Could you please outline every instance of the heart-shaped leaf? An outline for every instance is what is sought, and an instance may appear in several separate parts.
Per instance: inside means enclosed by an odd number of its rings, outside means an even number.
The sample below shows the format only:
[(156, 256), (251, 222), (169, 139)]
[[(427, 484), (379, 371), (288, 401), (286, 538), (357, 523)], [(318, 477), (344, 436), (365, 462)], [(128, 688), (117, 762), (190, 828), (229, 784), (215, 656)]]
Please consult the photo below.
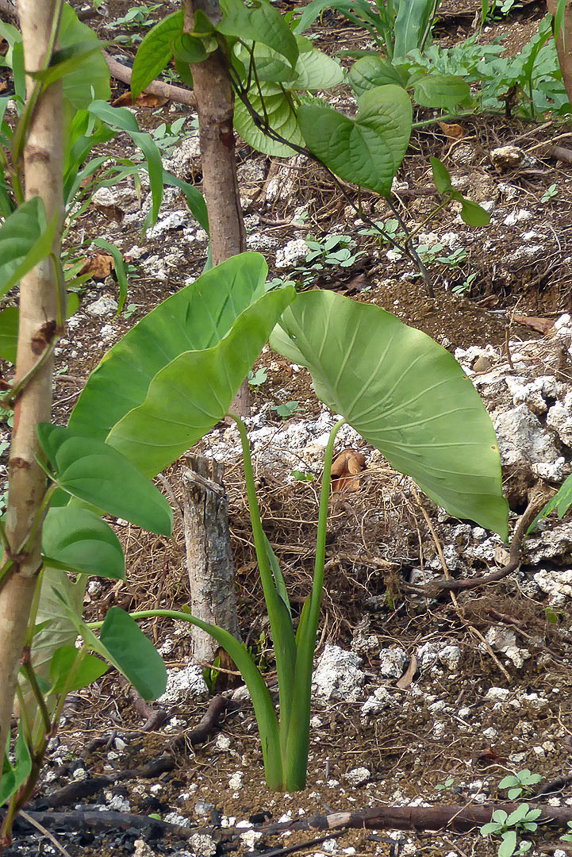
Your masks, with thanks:
[(366, 187), (388, 197), (391, 191), (391, 184), (407, 148), (411, 129), (412, 111), (410, 99), (403, 88), (393, 85), (387, 85), (368, 90), (358, 98), (359, 111), (355, 121), (330, 108), (316, 105), (302, 105), (298, 112), (298, 119), (302, 133), (310, 150), (341, 179)]
[(394, 316), (376, 306), (361, 304), (330, 292), (313, 291), (299, 295), (293, 305), (286, 310), (271, 338), (271, 346), (292, 361), (306, 366), (310, 371), (316, 393), (335, 413), (340, 413), (367, 441), (380, 450), (396, 469), (412, 477), (427, 495), (453, 515), (473, 520), (499, 533), (505, 539), (507, 535), (507, 504), (502, 495), (500, 461), (492, 423), (470, 379), (447, 351), (421, 332), (405, 325)]
[(453, 75), (447, 75), (429, 74), (415, 80), (413, 88), (413, 97), (417, 104), (434, 109), (453, 109), (467, 99), (470, 94), (469, 85), (460, 77)]
[(168, 64), (173, 54), (172, 43), (182, 32), (183, 22), (183, 12), (180, 10), (169, 15), (149, 30), (139, 46), (134, 60), (131, 79), (131, 93), (133, 98), (140, 94), (150, 82), (154, 80)]
[(270, 3), (263, 2), (248, 8), (241, 0), (220, 0), (220, 7), (224, 14), (223, 20), (218, 24), (216, 29), (223, 34), (254, 42), (261, 42), (286, 58), (294, 68), (298, 55), (298, 47), (294, 36), (283, 17)]
[(108, 442), (132, 461), (146, 474), (153, 475), (176, 459), (225, 416), (237, 391), (268, 338), (279, 317), (294, 296), (293, 289), (287, 288), (266, 293), (238, 317), (229, 333), (216, 346), (202, 350), (185, 351), (157, 373), (150, 383), (145, 401), (127, 414), (114, 426), (108, 436)]
[[(261, 82), (259, 87), (251, 87), (248, 93), (248, 98), (254, 110), (260, 115), (264, 115), (268, 117), (269, 126), (279, 135), (293, 144), (302, 147), (304, 142), (291, 101), (281, 87), (274, 83), (266, 82)], [(246, 107), (237, 98), (235, 102), (234, 115), (234, 127), (237, 133), (250, 145), (258, 151), (273, 157), (289, 157), (294, 154), (294, 150), (286, 144), (272, 139), (267, 135), (254, 122)]]
[(52, 477), (58, 486), (70, 494), (112, 515), (124, 518), (143, 528), (159, 534), (170, 535), (172, 523), (172, 511), (167, 501), (154, 485), (129, 461), (115, 449), (101, 441), (76, 434), (68, 429), (43, 422), (37, 426), (38, 439), (53, 471)]
[(103, 656), (110, 655), (112, 660), (145, 700), (155, 699), (165, 691), (167, 679), (164, 663), (152, 643), (139, 628), (135, 621), (125, 611), (113, 606), (108, 611), (100, 633), (100, 639), (107, 652)]
[(143, 403), (152, 380), (159, 371), (184, 352), (205, 349), (217, 344), (229, 331), (240, 313), (263, 295), (267, 266), (261, 254), (249, 253), (235, 256), (203, 274), (192, 283), (171, 296), (147, 315), (112, 348), (91, 375), (71, 414), (68, 425), (70, 429), (80, 434), (105, 440), (113, 426), (126, 414)]
[(125, 575), (125, 566), (123, 553), (120, 542), (112, 529), (93, 512), (72, 506), (51, 508), (45, 520), (42, 531), (42, 552), (48, 565), (67, 569), (69, 571), (116, 579), (123, 579)]
[(403, 86), (403, 81), (399, 71), (389, 62), (377, 56), (366, 56), (356, 61), (351, 68), (348, 75), (348, 80), (353, 90), (358, 96), (369, 90), (379, 86), (391, 84)]

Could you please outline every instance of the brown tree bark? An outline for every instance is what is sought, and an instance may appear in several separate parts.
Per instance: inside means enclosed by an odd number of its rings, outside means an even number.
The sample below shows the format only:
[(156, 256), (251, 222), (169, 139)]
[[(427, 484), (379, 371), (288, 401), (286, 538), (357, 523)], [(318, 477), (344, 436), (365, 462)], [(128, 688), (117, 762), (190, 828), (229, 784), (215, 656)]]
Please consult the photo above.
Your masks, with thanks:
[[(217, 50), (201, 63), (192, 64), (190, 68), (193, 78), (199, 122), (199, 136), (203, 177), (203, 191), (208, 213), (212, 260), (213, 266), (246, 250), (246, 236), (241, 206), (236, 167), (233, 115), (234, 97), (226, 60), (222, 52)], [(195, 10), (200, 9), (216, 23), (221, 18), (218, 3), (211, 0), (183, 0), (184, 20), (184, 32), (193, 32)], [(247, 416), (250, 412), (249, 385), (245, 380), (234, 400), (232, 409), (241, 416)]]
[[(223, 465), (196, 455), (188, 457), (189, 468), (184, 470), (183, 477), (185, 490), (183, 504), (186, 554), (191, 596), (190, 607), (192, 615), (204, 621), (225, 629), (239, 640), (240, 634), (238, 623), (235, 588), (235, 572), (230, 545), (227, 496), (222, 483)], [(212, 663), (217, 656), (223, 669), (229, 669), (233, 663), (224, 650), (220, 648), (214, 639), (197, 628), (192, 626), (192, 653), (195, 660), (204, 663)]]
[[(565, 0), (563, 20), (562, 27), (556, 38), (556, 45), (559, 64), (562, 75), (564, 85), (569, 102), (572, 106), (572, 0)], [(557, 0), (547, 0), (547, 10), (553, 17), (556, 13)]]
[[(20, 550), (30, 531), (46, 490), (46, 476), (35, 460), (40, 451), (35, 432), (38, 422), (49, 421), (51, 408), (52, 360), (50, 356), (22, 391), (15, 406), (9, 465), (9, 497), (6, 521), (6, 536), (9, 547), (3, 553), (3, 563), (13, 559), (13, 566), (4, 579), (0, 592), (0, 747), (5, 747), (10, 724), (17, 674), (40, 566), (40, 530), (24, 550)], [(48, 221), (55, 213), (61, 226), (63, 219), (62, 176), (62, 129), (64, 125), (61, 82), (55, 82), (41, 95), (32, 117), (24, 155), (26, 198), (41, 196)], [(57, 285), (52, 264), (46, 258), (23, 278), (20, 285), (20, 305), (16, 382), (32, 370), (56, 334), (56, 303)], [(19, 0), (19, 13), (26, 69), (30, 71), (39, 69), (47, 49), (56, 0)], [(59, 228), (52, 250), (59, 256)], [(28, 98), (35, 81), (27, 77)]]
[[(240, 200), (236, 166), (233, 121), (234, 96), (225, 56), (219, 48), (202, 62), (190, 65), (197, 104), (204, 195), (208, 213), (212, 263), (216, 265), (246, 250), (246, 237)], [(238, 623), (235, 598), (234, 570), (230, 556), (229, 534), (221, 529), (221, 508), (217, 512), (216, 491), (211, 485), (212, 496), (210, 502), (206, 495), (193, 497), (197, 506), (191, 511), (190, 501), (186, 499), (185, 520), (187, 557), (192, 609), (198, 617), (217, 625), (238, 637)], [(195, 11), (201, 9), (215, 25), (221, 19), (217, 0), (182, 0), (185, 32), (193, 32)], [(211, 662), (219, 654), (221, 665), (230, 666), (229, 660), (208, 635), (198, 629), (193, 629), (193, 653), (197, 660)], [(250, 408), (248, 384), (245, 380), (231, 406), (232, 410), (242, 416), (249, 415)], [(217, 554), (226, 556), (224, 563), (220, 564)]]

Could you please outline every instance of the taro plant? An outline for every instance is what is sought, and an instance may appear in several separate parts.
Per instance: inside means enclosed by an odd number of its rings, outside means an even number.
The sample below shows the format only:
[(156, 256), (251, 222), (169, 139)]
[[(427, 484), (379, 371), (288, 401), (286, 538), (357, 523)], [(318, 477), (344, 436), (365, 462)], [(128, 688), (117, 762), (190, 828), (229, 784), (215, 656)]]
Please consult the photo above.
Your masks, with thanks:
[[(230, 413), (238, 426), (243, 451), (246, 486), (256, 553), (270, 624), (279, 688), (279, 715), (263, 679), (246, 648), (228, 633), (180, 611), (143, 611), (131, 614), (133, 620), (161, 616), (187, 621), (210, 633), (234, 660), (249, 689), (259, 729), (267, 783), (270, 788), (296, 790), (305, 786), (308, 750), (311, 682), (323, 582), (331, 464), (336, 434), (346, 421), (403, 473), (411, 475), (427, 495), (457, 517), (470, 518), (507, 536), (507, 506), (501, 492), (499, 458), (492, 424), (472, 384), (451, 355), (424, 334), (405, 325), (388, 312), (329, 292), (313, 291), (296, 295), (291, 286), (265, 292), (266, 264), (260, 255), (247, 252), (222, 263), (155, 309), (114, 346), (89, 379), (71, 415), (66, 431), (73, 437), (85, 436), (118, 450), (147, 476), (153, 476), (184, 452), (228, 412), (234, 395), (277, 320), (270, 338), (271, 348), (310, 371), (317, 396), (341, 417), (333, 428), (326, 448), (321, 488), (312, 589), (298, 618), (291, 609), (285, 581), (264, 532), (257, 503), (246, 428), (239, 417)], [(55, 472), (54, 456), (47, 456)]]

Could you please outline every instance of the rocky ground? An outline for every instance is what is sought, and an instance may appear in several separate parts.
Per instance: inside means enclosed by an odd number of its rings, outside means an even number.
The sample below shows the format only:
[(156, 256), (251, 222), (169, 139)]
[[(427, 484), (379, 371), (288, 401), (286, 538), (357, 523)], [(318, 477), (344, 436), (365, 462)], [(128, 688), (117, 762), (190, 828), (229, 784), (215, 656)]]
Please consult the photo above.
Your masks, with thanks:
[[(543, 778), (535, 790), (564, 777), (539, 799), (542, 805), (571, 807), (570, 610), (572, 595), (572, 521), (551, 516), (526, 540), (521, 568), (498, 582), (462, 592), (423, 590), (431, 581), (476, 579), (506, 564), (507, 546), (481, 528), (447, 517), (346, 427), (337, 448), (354, 448), (367, 463), (352, 491), (337, 491), (332, 498), (324, 604), (314, 680), (308, 789), (281, 795), (266, 789), (253, 712), (240, 686), (224, 692), (237, 700), (197, 742), (195, 730), (209, 706), (209, 693), (200, 667), (189, 663), (188, 627), (158, 622), (147, 626), (169, 669), (169, 687), (151, 711), (142, 708), (112, 674), (70, 700), (59, 736), (54, 739), (34, 808), (40, 813), (64, 784), (76, 784), (78, 791), (57, 809), (64, 814), (54, 842), (21, 827), (8, 854), (49, 854), (64, 846), (69, 855), (193, 855), (277, 853), (380, 855), (438, 854), (446, 857), (496, 854), (498, 844), (478, 834), (352, 829), (313, 843), (317, 831), (268, 832), (270, 823), (369, 807), (479, 804), (507, 799), (499, 781), (526, 768)], [(272, 161), (239, 144), (239, 171), (250, 249), (264, 252), (274, 277), (306, 278), (307, 237), (347, 236), (353, 259), (345, 269), (322, 262), (306, 285), (325, 287), (386, 308), (448, 347), (474, 381), (496, 426), (512, 528), (531, 500), (549, 497), (572, 470), (572, 323), (569, 165), (549, 154), (556, 137), (564, 147), (570, 126), (549, 114), (541, 124), (491, 115), (463, 121), (463, 136), (455, 141), (431, 125), (417, 133), (396, 182), (396, 197), (409, 229), (422, 222), (432, 201), (428, 155), (437, 155), (447, 164), (456, 186), (491, 212), (490, 226), (470, 230), (453, 211), (441, 213), (419, 238), (428, 248), (435, 297), (431, 299), (411, 262), (362, 232), (364, 225), (328, 178), (304, 158)], [(142, 239), (141, 226), (150, 201), (127, 182), (101, 190), (66, 239), (89, 258), (104, 255), (89, 244), (97, 235), (115, 243), (131, 266), (128, 297), (123, 312), (117, 317), (117, 282), (105, 267), (88, 282), (58, 350), (55, 417), (64, 423), (87, 375), (108, 348), (147, 311), (202, 271), (208, 243), (176, 190), (168, 187), (157, 224)], [(297, 604), (310, 585), (321, 456), (334, 417), (315, 400), (306, 371), (265, 350), (260, 359), (249, 427), (265, 527)], [(189, 599), (182, 525), (177, 514), (171, 542), (126, 526), (117, 526), (127, 553), (128, 581), (91, 581), (85, 611), (94, 620), (115, 604), (130, 609), (181, 606)], [(236, 430), (221, 424), (197, 447), (225, 465), (242, 632), (272, 684), (272, 652), (252, 550)], [(134, 107), (140, 126), (150, 130), (184, 117), (184, 137), (165, 150), (165, 167), (188, 181), (200, 181), (200, 161), (191, 110), (169, 103)], [(470, 35), (476, 3), (447, 2), (439, 38), (454, 40)], [(533, 2), (491, 31), (508, 33), (515, 52), (528, 39), (544, 9)], [(110, 0), (91, 23), (105, 39), (118, 34), (111, 24), (130, 9), (125, 0)], [(78, 828), (73, 813), (79, 806), (110, 815), (108, 829)], [(556, 833), (531, 834), (533, 853), (568, 853)], [(181, 463), (165, 474), (176, 505), (182, 496)], [(320, 35), (325, 44), (339, 38), (342, 25), (333, 15)], [(365, 201), (374, 220), (390, 216), (374, 197)], [(109, 153), (127, 155), (130, 143), (118, 137)], [(280, 420), (275, 407), (296, 401), (292, 416)], [(98, 777), (92, 795), (81, 798), (81, 789)], [(494, 152), (512, 146), (512, 161)], [(308, 482), (293, 478), (293, 469), (308, 475)], [(133, 815), (148, 825), (137, 831)], [(116, 82), (114, 97), (127, 89)]]

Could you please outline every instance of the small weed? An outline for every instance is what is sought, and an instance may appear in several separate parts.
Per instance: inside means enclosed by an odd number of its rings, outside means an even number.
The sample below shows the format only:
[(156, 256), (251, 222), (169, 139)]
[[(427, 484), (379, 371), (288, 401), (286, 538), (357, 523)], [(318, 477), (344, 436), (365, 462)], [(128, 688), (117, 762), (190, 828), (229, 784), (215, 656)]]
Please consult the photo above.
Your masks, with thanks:
[(284, 404), (276, 406), (272, 406), (272, 410), (274, 410), (277, 414), (277, 415), (283, 419), (288, 419), (295, 412), (299, 405), (297, 401), (290, 401)]
[(129, 303), (122, 313), (123, 317), (126, 319), (130, 318), (138, 308), (138, 305), (134, 303)]
[[(351, 237), (343, 235), (327, 235), (322, 239), (318, 240), (309, 236), (304, 239), (309, 251), (304, 260), (304, 264), (296, 266), (292, 274), (294, 278), (294, 284), (297, 288), (304, 289), (312, 285), (318, 274), (329, 268), (338, 267), (347, 268), (351, 266), (362, 253), (362, 251), (354, 252), (355, 242)], [(271, 285), (275, 282), (271, 281)], [(281, 285), (283, 281), (279, 281)]]
[(169, 157), (180, 142), (183, 136), (187, 136), (182, 130), (187, 117), (182, 116), (169, 125), (163, 122), (152, 132), (153, 139), (158, 149)]
[(444, 784), (440, 784), (435, 786), (436, 791), (444, 791), (449, 789), (453, 786), (454, 782), (454, 778), (450, 777), (445, 781), (445, 783)]
[(267, 374), (265, 369), (260, 368), (254, 372), (249, 370), (248, 377), (248, 382), (250, 386), (254, 387), (258, 387), (265, 383), (267, 379)]
[(523, 769), (515, 774), (504, 777), (499, 784), (499, 789), (508, 789), (508, 796), (509, 800), (514, 800), (520, 797), (524, 794), (528, 794), (532, 791), (530, 787), (540, 782), (542, 778), (540, 775), (531, 773), (529, 769)]
[(350, 250), (355, 246), (355, 242), (349, 236), (337, 235), (327, 235), (323, 241), (307, 238), (305, 240), (309, 250), (305, 260), (307, 264), (319, 263), (323, 266), (334, 266), (347, 267), (351, 266), (360, 255), (362, 255), (361, 251), (353, 254)]
[(541, 809), (530, 809), (528, 804), (523, 803), (509, 815), (503, 810), (497, 810), (493, 812), (491, 822), (483, 825), (480, 829), (482, 837), (495, 836), (501, 836), (501, 841), (498, 847), (498, 857), (511, 857), (526, 854), (533, 844), (528, 840), (524, 839), (519, 840), (520, 835), (524, 832), (534, 832), (537, 828), (536, 820), (541, 814)]
[(215, 694), (216, 690), (216, 683), (220, 673), (219, 669), (220, 665), (220, 657), (214, 657), (213, 663), (202, 671), (202, 675), (207, 686), (211, 696)]
[(560, 839), (565, 842), (572, 842), (572, 821), (568, 821), (567, 824), (568, 828), (568, 832), (560, 836)]
[[(162, 3), (156, 3), (150, 6), (135, 6), (128, 9), (125, 15), (114, 20), (109, 26), (113, 28), (117, 28), (121, 27), (127, 30), (138, 28), (150, 28), (157, 22), (150, 18), (150, 13), (160, 8)], [(115, 36), (115, 42), (129, 45), (133, 45), (138, 43), (143, 39), (138, 33), (126, 33)]]
[(551, 184), (547, 189), (541, 198), (541, 203), (547, 203), (557, 195), (557, 188), (556, 184)]
[(297, 470), (293, 470), (290, 472), (296, 481), (305, 482), (313, 482), (314, 478), (312, 474), (305, 472)]
[(449, 253), (446, 252), (446, 248), (440, 243), (436, 243), (431, 245), (421, 244), (416, 248), (418, 254), (422, 262), (427, 265), (438, 263), (451, 267), (457, 267), (468, 259), (466, 252), (463, 248), (459, 248)]
[(456, 285), (452, 287), (452, 293), (458, 295), (463, 295), (470, 292), (471, 286), (477, 276), (477, 272), (474, 272), (468, 275), (467, 275), (463, 282)]
[(376, 237), (381, 244), (389, 243), (390, 239), (396, 242), (403, 242), (406, 237), (405, 233), (401, 229), (400, 225), (397, 219), (392, 218), (385, 221), (376, 221), (374, 226), (363, 228), (358, 231), (360, 235)]

